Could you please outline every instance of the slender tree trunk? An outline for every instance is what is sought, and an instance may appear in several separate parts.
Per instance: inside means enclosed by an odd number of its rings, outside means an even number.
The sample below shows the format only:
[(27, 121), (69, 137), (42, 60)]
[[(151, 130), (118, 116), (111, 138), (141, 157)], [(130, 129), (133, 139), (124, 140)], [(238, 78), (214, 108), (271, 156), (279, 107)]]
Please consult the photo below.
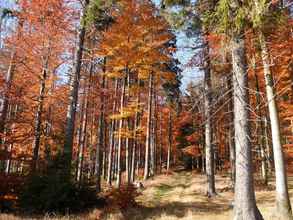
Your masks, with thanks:
[(75, 52), (73, 69), (70, 82), (69, 101), (67, 112), (66, 121), (65, 135), (64, 144), (64, 160), (65, 170), (68, 176), (70, 176), (71, 170), (72, 153), (73, 147), (73, 142), (75, 122), (76, 113), (76, 109), (78, 101), (78, 93), (80, 80), (81, 62), (82, 64), (83, 50), (84, 43), (86, 28), (83, 23), (86, 17), (86, 13), (87, 7), (89, 3), (89, 0), (83, 0), (83, 9), (80, 16), (80, 26), (78, 32), (78, 38), (76, 47)]
[(148, 109), (147, 116), (148, 114), (147, 121), (147, 125), (146, 138), (145, 157), (144, 176), (144, 180), (147, 180), (149, 176), (149, 160), (150, 156), (151, 138), (151, 128), (152, 112), (152, 108), (153, 90), (153, 73), (150, 73), (149, 77), (148, 96)]
[(215, 184), (214, 163), (214, 152), (212, 140), (213, 134), (212, 135), (211, 114), (211, 108), (212, 104), (211, 95), (212, 87), (211, 80), (210, 61), (209, 52), (209, 48), (208, 44), (206, 43), (207, 46), (204, 48), (204, 52), (205, 56), (204, 57), (205, 61), (204, 68), (204, 103), (205, 109), (204, 107), (205, 123), (205, 148), (206, 164), (207, 186), (207, 195), (208, 197), (212, 197), (216, 195)]
[[(99, 114), (98, 129), (97, 137), (96, 156), (95, 167), (96, 187), (96, 192), (100, 192), (101, 190), (101, 183), (102, 159), (102, 150), (106, 151), (105, 150), (104, 142), (105, 122), (105, 99), (104, 90), (106, 86), (106, 78), (104, 74), (102, 77), (101, 89), (102, 91), (100, 94), (100, 107), (99, 111), (100, 115)], [(106, 71), (106, 60), (104, 60), (103, 73), (107, 72)]]
[[(253, 69), (255, 78), (256, 94), (256, 109), (259, 119), (260, 117), (260, 123), (259, 121), (260, 127), (260, 129), (257, 129), (257, 140), (260, 147), (261, 167), (261, 175), (264, 182), (267, 186), (268, 182), (267, 165), (265, 147), (265, 138), (264, 133), (265, 129), (263, 124), (263, 120), (261, 108), (261, 100), (260, 91), (259, 82), (256, 70), (256, 67), (254, 63)], [(260, 134), (260, 138), (259, 136)]]
[(137, 162), (136, 163), (137, 157), (136, 159), (137, 153), (136, 154), (137, 150), (138, 143), (137, 136), (137, 130), (139, 126), (139, 112), (140, 96), (140, 92), (139, 85), (140, 87), (140, 83), (139, 79), (137, 83), (138, 89), (136, 103), (137, 107), (135, 115), (134, 124), (134, 133), (133, 148), (132, 153), (131, 176), (131, 182), (133, 183), (135, 180), (135, 166)]
[(172, 110), (170, 109), (169, 113), (168, 128), (168, 143), (167, 158), (167, 171), (169, 171), (170, 167), (171, 154), (172, 144)]
[(153, 101), (152, 105), (153, 107), (151, 121), (151, 135), (150, 139), (151, 141), (150, 156), (151, 161), (150, 166), (150, 176), (152, 176), (155, 174), (156, 168), (156, 126), (157, 128), (156, 123), (156, 90), (157, 89), (153, 88)]
[[(4, 92), (4, 96), (1, 105), (0, 114), (1, 112), (0, 121), (0, 134), (4, 134), (5, 127), (9, 104), (9, 97), (12, 83), (14, 74), (15, 64), (14, 65), (15, 59), (15, 50), (13, 50), (11, 56), (9, 65), (6, 76), (5, 83)], [(0, 141), (1, 142), (0, 144), (3, 145), (4, 143), (2, 139)]]
[(85, 90), (84, 98), (83, 109), (81, 116), (82, 120), (81, 121), (80, 137), (78, 154), (78, 158), (77, 175), (77, 182), (81, 182), (83, 174), (82, 175), (84, 156), (85, 147), (86, 145), (87, 129), (88, 115), (89, 101), (88, 99), (91, 88), (91, 80), (93, 69), (93, 65), (94, 65), (91, 61), (90, 65), (89, 76)]
[(158, 145), (159, 147), (159, 173), (163, 172), (162, 171), (162, 167), (163, 155), (163, 145), (162, 147), (163, 143), (162, 141), (163, 139), (162, 124), (162, 111), (159, 111), (159, 141), (158, 139), (159, 143)]
[(234, 122), (233, 105), (233, 88), (232, 81), (229, 76), (227, 80), (227, 84), (229, 92), (229, 99), (230, 99), (228, 104), (229, 118), (230, 125), (229, 126), (229, 138), (229, 149), (231, 172), (231, 179), (233, 190), (235, 186), (235, 177), (236, 173), (235, 168), (235, 162), (236, 156), (235, 151), (234, 132), (234, 125), (233, 120)]
[(255, 195), (253, 181), (252, 157), (251, 153), (250, 132), (248, 106), (248, 82), (247, 65), (245, 55), (245, 50), (244, 39), (238, 36), (234, 36), (231, 41), (232, 51), (232, 62), (234, 75), (233, 79), (234, 91), (234, 126), (235, 132), (236, 162), (235, 196), (234, 215), (234, 220), (261, 220), (263, 219), (256, 205)]
[(287, 177), (281, 141), (281, 137), (278, 112), (275, 98), (274, 85), (270, 68), (269, 52), (268, 51), (263, 32), (259, 31), (259, 40), (261, 48), (262, 62), (263, 62), (264, 72), (266, 87), (266, 92), (268, 104), (271, 125), (273, 148), (275, 169), (276, 183), (276, 206), (277, 210), (276, 214), (277, 218), (282, 220), (293, 219), (292, 214), (291, 206), (288, 192)]
[[(121, 175), (122, 171), (121, 166), (121, 160), (122, 142), (122, 138), (121, 131), (123, 128), (123, 124), (124, 120), (122, 119), (119, 120), (118, 141), (117, 158), (117, 173), (116, 186), (119, 188), (121, 184)], [(123, 114), (124, 104), (126, 88), (126, 78), (123, 78), (122, 81), (122, 90), (120, 102), (120, 114)]]
[(32, 171), (34, 172), (36, 170), (39, 153), (41, 137), (42, 129), (41, 127), (42, 121), (43, 106), (44, 102), (46, 86), (47, 75), (48, 61), (48, 57), (47, 57), (44, 65), (42, 71), (40, 82), (40, 89), (37, 106), (37, 110), (35, 116), (34, 138), (33, 145), (33, 150), (32, 167)]
[[(126, 152), (125, 159), (125, 165), (126, 169), (125, 174), (126, 172), (126, 180), (127, 184), (129, 184), (131, 180), (130, 179), (130, 165), (131, 153), (130, 155), (131, 149), (130, 145), (131, 147), (130, 139), (127, 137), (126, 136), (125, 147)], [(126, 80), (127, 81), (126, 88), (127, 86), (126, 92), (127, 90), (126, 98), (124, 99), (128, 99), (124, 102), (127, 102), (129, 98), (129, 94), (130, 80), (130, 75), (129, 73)], [(131, 125), (130, 118), (127, 118), (126, 121), (127, 130), (131, 130)]]
[[(108, 169), (107, 178), (107, 182), (110, 186), (112, 183), (112, 174), (113, 168), (112, 170), (113, 164), (114, 151), (115, 143), (115, 139), (114, 134), (116, 122), (116, 120), (112, 120), (111, 122), (110, 137), (110, 144), (109, 142), (110, 147), (108, 157)], [(116, 100), (118, 88), (118, 81), (116, 78), (115, 83), (114, 100), (112, 112), (115, 113), (117, 106), (117, 102)]]

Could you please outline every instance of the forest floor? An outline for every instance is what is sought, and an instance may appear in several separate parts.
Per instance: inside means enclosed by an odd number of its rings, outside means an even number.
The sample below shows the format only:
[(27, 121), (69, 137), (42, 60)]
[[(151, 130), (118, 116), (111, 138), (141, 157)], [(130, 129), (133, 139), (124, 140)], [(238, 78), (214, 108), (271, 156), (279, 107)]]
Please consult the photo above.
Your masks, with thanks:
[[(42, 220), (95, 220), (100, 218), (98, 216), (103, 215), (105, 220), (175, 220), (179, 219), (186, 220), (196, 219), (205, 220), (228, 220), (232, 214), (232, 209), (233, 193), (229, 187), (230, 181), (228, 176), (222, 175), (217, 175), (216, 180), (217, 196), (213, 198), (207, 198), (205, 194), (206, 192), (206, 180), (205, 176), (194, 172), (186, 171), (177, 171), (168, 175), (164, 174), (158, 176), (143, 183), (144, 187), (140, 195), (137, 199), (137, 207), (121, 211), (117, 210), (105, 215), (102, 214), (105, 211), (97, 210), (93, 210), (89, 213), (78, 216), (54, 217), (43, 217)], [(272, 215), (274, 211), (274, 190), (273, 181), (270, 181), (269, 187), (264, 187), (260, 184), (256, 184), (256, 192), (257, 204), (261, 212), (266, 220), (273, 220)], [(1, 214), (0, 220), (19, 220), (24, 218)], [(293, 176), (289, 176), (289, 180), (290, 196), (293, 203)]]

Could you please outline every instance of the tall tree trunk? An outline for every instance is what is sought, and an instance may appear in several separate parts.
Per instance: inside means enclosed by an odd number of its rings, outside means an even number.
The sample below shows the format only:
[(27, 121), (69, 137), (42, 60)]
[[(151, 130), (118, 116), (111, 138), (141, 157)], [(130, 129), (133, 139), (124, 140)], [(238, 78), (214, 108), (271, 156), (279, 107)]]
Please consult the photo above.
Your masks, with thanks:
[[(121, 160), (122, 142), (122, 138), (121, 131), (123, 128), (123, 124), (124, 120), (122, 119), (119, 120), (118, 135), (118, 141), (117, 158), (117, 173), (116, 186), (119, 187), (120, 187), (121, 183), (121, 175), (122, 171), (121, 166)], [(122, 79), (122, 91), (120, 101), (120, 114), (123, 114), (124, 104), (126, 88), (126, 77)]]
[(32, 167), (32, 171), (34, 172), (36, 170), (39, 153), (41, 137), (42, 129), (41, 127), (42, 123), (42, 119), (43, 107), (45, 95), (46, 86), (47, 74), (48, 62), (48, 58), (47, 56), (42, 70), (42, 72), (40, 82), (40, 90), (37, 103), (37, 110), (35, 116), (34, 138), (33, 145), (33, 150)]
[[(110, 135), (110, 140), (109, 145), (110, 147), (108, 157), (108, 165), (107, 182), (110, 186), (112, 183), (112, 174), (113, 168), (112, 170), (113, 165), (114, 155), (115, 139), (114, 134), (116, 122), (116, 120), (112, 120), (111, 122)], [(115, 83), (114, 100), (112, 112), (114, 114), (116, 110), (117, 106), (117, 102), (116, 100), (118, 88), (118, 79), (115, 79)]]
[(139, 89), (140, 84), (140, 80), (138, 80), (137, 83), (138, 89), (136, 101), (137, 108), (136, 110), (134, 122), (134, 133), (133, 146), (132, 153), (131, 176), (131, 182), (133, 183), (135, 180), (135, 168), (137, 157), (137, 148), (138, 144), (137, 135), (137, 130), (139, 126), (139, 111), (140, 105), (139, 107), (140, 101), (140, 87)]
[(156, 113), (157, 109), (156, 107), (157, 103), (156, 98), (157, 100), (156, 94), (156, 90), (154, 87), (153, 92), (153, 105), (152, 103), (153, 108), (152, 112), (151, 129), (151, 147), (150, 152), (151, 157), (150, 172), (150, 176), (152, 176), (155, 174), (156, 170), (156, 134), (157, 124), (156, 122), (157, 118)]
[(89, 95), (91, 87), (91, 81), (93, 70), (93, 62), (90, 63), (89, 78), (85, 86), (86, 87), (85, 90), (84, 98), (83, 109), (81, 116), (82, 120), (81, 121), (80, 137), (80, 141), (78, 153), (78, 157), (77, 176), (77, 182), (81, 182), (82, 180), (82, 175), (84, 156), (84, 152), (86, 144), (87, 130), (88, 115), (89, 101)]
[(207, 41), (204, 50), (204, 58), (205, 62), (204, 67), (204, 104), (205, 126), (205, 147), (206, 165), (207, 187), (207, 197), (211, 197), (216, 195), (215, 184), (214, 163), (214, 152), (212, 140), (213, 134), (212, 135), (211, 114), (212, 101), (211, 98), (212, 87), (211, 80), (210, 59), (209, 54), (209, 47)]
[(272, 137), (273, 148), (275, 169), (276, 183), (276, 198), (277, 218), (282, 220), (293, 219), (292, 214), (291, 206), (288, 192), (287, 177), (282, 147), (279, 120), (277, 106), (275, 98), (274, 85), (270, 68), (269, 54), (265, 40), (265, 36), (261, 30), (259, 33), (259, 40), (261, 48), (261, 52), (265, 79), (267, 100), (268, 102), (269, 113), (271, 125)]
[(163, 142), (162, 121), (162, 111), (159, 111), (159, 141), (158, 139), (159, 143), (158, 145), (159, 149), (159, 173), (163, 172), (162, 171), (162, 167), (163, 155), (163, 144), (162, 140)]
[(234, 132), (234, 125), (233, 120), (234, 122), (233, 105), (233, 87), (231, 78), (229, 78), (233, 75), (229, 75), (227, 81), (227, 85), (229, 93), (229, 101), (228, 105), (229, 117), (229, 124), (230, 122), (228, 134), (229, 136), (229, 147), (230, 163), (231, 175), (231, 179), (233, 190), (235, 186), (235, 174), (236, 176), (235, 167), (235, 162), (236, 156), (235, 151)]
[[(103, 74), (102, 79), (101, 88), (100, 88), (102, 92), (100, 94), (100, 105), (99, 114), (100, 112), (98, 123), (97, 143), (96, 150), (95, 172), (96, 182), (96, 192), (100, 192), (101, 190), (101, 183), (102, 159), (102, 150), (104, 150), (105, 146), (104, 147), (104, 142), (105, 122), (105, 97), (104, 90), (106, 86), (106, 78), (104, 74)], [(106, 60), (104, 60), (103, 73), (107, 73), (106, 72)]]
[(170, 167), (171, 154), (172, 146), (172, 111), (171, 108), (169, 112), (168, 127), (168, 143), (167, 158), (167, 171), (169, 171)]
[(70, 82), (69, 101), (67, 112), (66, 123), (65, 133), (64, 148), (64, 159), (65, 171), (69, 177), (70, 176), (71, 170), (72, 153), (73, 147), (73, 142), (75, 122), (76, 113), (76, 109), (78, 101), (78, 93), (80, 80), (80, 76), (81, 66), (83, 54), (83, 50), (86, 28), (83, 23), (85, 20), (87, 7), (89, 3), (89, 0), (83, 0), (83, 9), (80, 16), (80, 26), (78, 32), (78, 38), (76, 47), (75, 52), (73, 69)]
[[(129, 184), (131, 180), (130, 179), (130, 167), (131, 163), (130, 162), (131, 156), (130, 151), (131, 153), (131, 145), (130, 140), (127, 136), (126, 138), (125, 145), (126, 156), (125, 154), (125, 162), (126, 172), (125, 170), (126, 176), (126, 180), (127, 184)], [(129, 97), (130, 79), (130, 74), (128, 74), (126, 81), (127, 81), (126, 88), (127, 86), (126, 91), (127, 91), (126, 98), (127, 100), (124, 102), (127, 102), (128, 101)], [(127, 131), (131, 130), (131, 125), (130, 118), (127, 118), (126, 121)]]
[(235, 196), (234, 215), (234, 220), (261, 220), (263, 219), (256, 205), (255, 195), (253, 181), (252, 157), (251, 153), (250, 132), (249, 120), (248, 105), (249, 105), (248, 100), (249, 95), (248, 92), (248, 82), (247, 65), (245, 55), (245, 50), (244, 39), (239, 36), (234, 36), (231, 41), (232, 51), (232, 61), (234, 77), (233, 76), (234, 96), (234, 126), (235, 132), (236, 162)]
[(149, 77), (148, 96), (148, 102), (147, 123), (146, 140), (145, 153), (145, 157), (144, 176), (144, 180), (148, 179), (149, 175), (149, 162), (150, 156), (151, 138), (151, 128), (152, 112), (152, 108), (153, 90), (153, 73), (150, 73)]
[[(268, 184), (268, 176), (267, 169), (268, 171), (267, 165), (265, 147), (265, 137), (266, 139), (264, 132), (265, 130), (263, 122), (263, 118), (261, 108), (261, 99), (260, 92), (259, 81), (258, 76), (256, 70), (255, 62), (254, 61), (253, 68), (255, 80), (256, 94), (256, 109), (258, 116), (260, 120), (259, 125), (260, 123), (260, 129), (257, 129), (257, 140), (260, 147), (261, 167), (261, 175), (263, 180), (266, 185)], [(260, 138), (259, 136), (260, 134)]]

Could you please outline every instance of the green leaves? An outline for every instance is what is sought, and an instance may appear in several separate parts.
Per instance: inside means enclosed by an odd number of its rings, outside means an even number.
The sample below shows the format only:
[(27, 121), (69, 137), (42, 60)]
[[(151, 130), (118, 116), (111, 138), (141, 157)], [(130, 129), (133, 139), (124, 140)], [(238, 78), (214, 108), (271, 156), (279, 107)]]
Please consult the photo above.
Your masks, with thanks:
[(112, 6), (114, 1), (112, 0), (91, 0), (89, 5), (87, 9), (87, 12), (86, 17), (83, 24), (87, 26), (94, 25), (97, 30), (102, 30), (106, 28), (112, 21), (113, 23), (113, 19), (109, 12), (109, 10)]

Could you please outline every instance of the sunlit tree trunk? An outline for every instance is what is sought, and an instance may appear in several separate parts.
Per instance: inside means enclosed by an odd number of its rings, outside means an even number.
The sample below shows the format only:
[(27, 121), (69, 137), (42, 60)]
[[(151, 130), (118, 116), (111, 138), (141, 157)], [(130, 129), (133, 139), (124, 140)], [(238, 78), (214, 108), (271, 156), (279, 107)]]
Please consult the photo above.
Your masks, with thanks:
[[(131, 156), (130, 151), (131, 153), (131, 143), (129, 138), (127, 137), (126, 136), (125, 147), (126, 154), (125, 157), (125, 162), (126, 172), (125, 170), (126, 176), (126, 180), (127, 184), (129, 184), (131, 180), (130, 179), (130, 167), (131, 163), (130, 162)], [(127, 90), (126, 99), (128, 99), (124, 102), (127, 102), (129, 98), (130, 79), (130, 74), (128, 74), (127, 79), (126, 92)], [(131, 130), (131, 125), (130, 118), (127, 118), (126, 121), (127, 130)]]
[(159, 150), (158, 148), (159, 154), (159, 173), (163, 172), (162, 171), (162, 167), (163, 155), (163, 141), (162, 143), (163, 138), (162, 119), (162, 111), (159, 111), (159, 138), (158, 142), (159, 140), (158, 146)]
[(85, 90), (84, 98), (83, 109), (81, 116), (82, 120), (81, 121), (81, 126), (80, 133), (81, 131), (80, 137), (78, 154), (78, 158), (77, 163), (78, 161), (77, 172), (77, 182), (81, 182), (82, 181), (83, 171), (84, 153), (86, 144), (87, 132), (88, 115), (89, 101), (89, 95), (91, 87), (91, 80), (93, 69), (93, 63), (91, 63), (90, 66), (89, 75), (89, 79), (87, 79), (87, 82), (85, 86), (86, 87)]
[[(122, 139), (121, 131), (123, 128), (123, 124), (124, 120), (122, 119), (119, 120), (118, 135), (118, 140), (117, 157), (117, 173), (116, 186), (119, 187), (120, 187), (121, 183), (121, 175), (122, 171), (121, 162), (122, 142), (123, 138)], [(122, 83), (120, 103), (120, 114), (123, 114), (124, 104), (126, 88), (126, 77), (122, 79)]]
[[(0, 121), (0, 134), (3, 134), (5, 129), (5, 125), (8, 111), (9, 101), (9, 95), (13, 79), (14, 72), (15, 66), (15, 50), (12, 52), (10, 60), (9, 65), (5, 79), (4, 95), (3, 98), (1, 105), (0, 114), (1, 112)], [(3, 140), (1, 140), (1, 145), (3, 144)]]
[(292, 214), (291, 206), (288, 192), (287, 177), (281, 141), (281, 137), (278, 113), (274, 89), (274, 84), (270, 68), (270, 63), (269, 54), (265, 40), (265, 36), (261, 30), (259, 33), (259, 39), (261, 50), (262, 59), (264, 71), (266, 90), (270, 120), (271, 125), (272, 137), (273, 148), (275, 169), (276, 183), (276, 206), (277, 210), (276, 214), (277, 218), (282, 220), (293, 219)]
[(211, 95), (212, 90), (211, 77), (210, 62), (209, 51), (209, 47), (206, 41), (206, 45), (204, 49), (204, 61), (205, 59), (204, 66), (204, 104), (205, 126), (205, 148), (206, 164), (207, 186), (207, 193), (208, 197), (213, 197), (216, 193), (215, 187), (214, 164), (214, 152), (212, 140), (213, 134), (212, 135), (211, 113), (212, 104)]
[(244, 39), (239, 36), (234, 36), (231, 41), (233, 74), (234, 100), (234, 122), (235, 136), (236, 158), (236, 167), (235, 190), (234, 220), (261, 220), (263, 219), (256, 205), (255, 195), (253, 182), (252, 155), (251, 150), (248, 105), (248, 82), (247, 65), (245, 55), (245, 50)]
[(71, 168), (72, 155), (73, 145), (74, 130), (75, 124), (76, 110), (78, 99), (78, 93), (80, 80), (81, 62), (82, 64), (83, 50), (84, 43), (86, 28), (83, 23), (85, 20), (87, 7), (89, 3), (89, 0), (83, 0), (83, 9), (80, 16), (80, 26), (78, 30), (78, 37), (76, 46), (75, 50), (74, 63), (70, 82), (69, 97), (69, 102), (67, 111), (66, 122), (65, 134), (64, 145), (64, 160), (65, 170), (68, 176), (70, 176)]
[(152, 111), (153, 92), (153, 73), (150, 73), (149, 77), (148, 96), (148, 105), (147, 120), (146, 141), (145, 152), (145, 156), (144, 175), (144, 180), (148, 179), (149, 175), (150, 167), (149, 163), (150, 157), (151, 138), (151, 129)]
[(152, 176), (155, 174), (156, 168), (156, 132), (157, 126), (156, 119), (157, 121), (156, 112), (157, 111), (156, 104), (157, 106), (156, 98), (157, 100), (156, 94), (156, 90), (154, 87), (153, 92), (153, 105), (152, 103), (153, 108), (152, 112), (151, 129), (151, 147), (150, 151), (151, 155), (150, 172), (150, 176)]
[[(268, 180), (268, 175), (267, 171), (268, 171), (266, 158), (265, 145), (265, 129), (263, 123), (263, 119), (261, 107), (261, 99), (259, 83), (258, 75), (257, 75), (255, 63), (253, 63), (253, 68), (255, 80), (256, 94), (256, 109), (259, 119), (260, 129), (257, 129), (257, 140), (260, 147), (261, 167), (261, 175), (264, 182), (267, 186)], [(260, 138), (259, 136), (260, 134)]]
[(134, 122), (134, 135), (133, 146), (132, 153), (131, 176), (131, 182), (134, 182), (135, 180), (135, 168), (137, 161), (137, 151), (138, 143), (137, 134), (137, 130), (139, 126), (140, 121), (139, 118), (139, 111), (140, 105), (139, 107), (140, 101), (140, 90), (139, 88), (140, 84), (140, 80), (138, 80), (137, 83), (138, 89), (136, 101), (137, 108), (136, 110)]
[(170, 167), (171, 154), (172, 144), (172, 111), (171, 108), (169, 112), (168, 127), (168, 143), (167, 158), (167, 171), (169, 171)]
[[(109, 143), (110, 149), (109, 147), (108, 162), (107, 182), (110, 186), (112, 183), (112, 177), (113, 167), (114, 153), (115, 141), (114, 134), (116, 122), (116, 120), (112, 120), (111, 123), (110, 133), (109, 137), (110, 139)], [(117, 102), (116, 100), (118, 88), (118, 78), (117, 80), (116, 78), (115, 83), (114, 99), (112, 113), (114, 114), (116, 110), (117, 106)]]

